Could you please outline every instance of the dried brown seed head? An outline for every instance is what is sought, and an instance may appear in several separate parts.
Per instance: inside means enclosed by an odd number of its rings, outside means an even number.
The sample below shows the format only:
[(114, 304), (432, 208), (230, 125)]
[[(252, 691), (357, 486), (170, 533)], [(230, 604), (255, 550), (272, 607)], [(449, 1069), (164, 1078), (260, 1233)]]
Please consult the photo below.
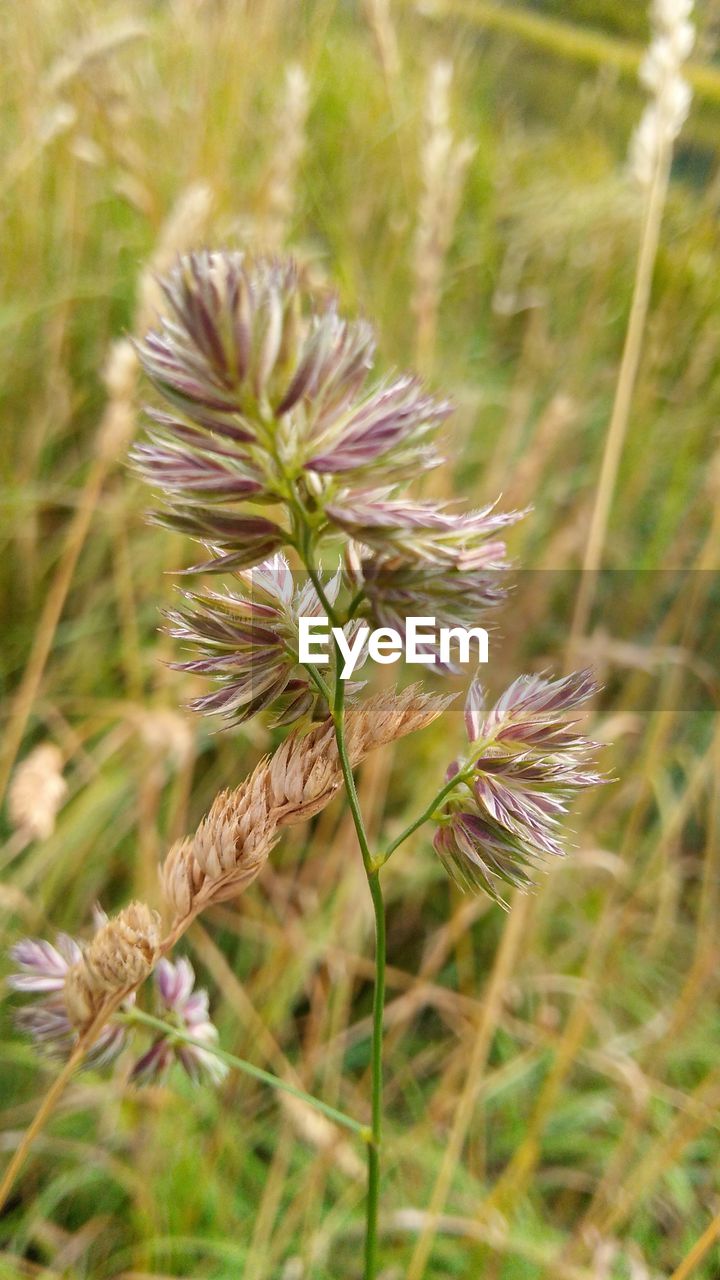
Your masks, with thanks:
[[(305, 821), (326, 806), (342, 786), (343, 778), (332, 720), (326, 720), (305, 734), (296, 731), (288, 736), (272, 757), (263, 759), (252, 773), (236, 790), (220, 792), (194, 836), (173, 845), (160, 872), (163, 894), (174, 915), (176, 925), (214, 903), (236, 896), (256, 878), (281, 835), (282, 827)], [(431, 723), (446, 707), (451, 699), (425, 693), (416, 684), (398, 693), (386, 690), (358, 705), (348, 707), (346, 715), (346, 739), (350, 763), (355, 767), (369, 752)]]
[(160, 942), (160, 920), (158, 914), (142, 902), (134, 902), (100, 928), (80, 960), (69, 971), (65, 984), (65, 999), (67, 1011), (75, 1026), (82, 1027), (88, 1024), (109, 997), (135, 988), (149, 975), (158, 957)]
[(175, 919), (183, 919), (191, 913), (192, 904), (204, 880), (204, 876), (193, 856), (193, 837), (183, 837), (172, 845), (160, 869), (160, 879), (163, 898), (171, 910)]
[(56, 816), (67, 791), (67, 786), (62, 775), (62, 753), (54, 743), (43, 743), (32, 750), (16, 769), (9, 788), (8, 800), (9, 816), (14, 827), (31, 839), (42, 840), (48, 838), (54, 830)]

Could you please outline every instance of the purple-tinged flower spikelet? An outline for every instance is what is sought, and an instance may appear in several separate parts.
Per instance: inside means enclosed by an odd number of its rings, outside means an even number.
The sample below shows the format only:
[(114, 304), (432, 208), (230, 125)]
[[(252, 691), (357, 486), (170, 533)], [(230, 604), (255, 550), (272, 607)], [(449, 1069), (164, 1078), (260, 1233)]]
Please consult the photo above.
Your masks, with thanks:
[[(33, 1003), (20, 1008), (15, 1015), (17, 1025), (32, 1038), (36, 1045), (55, 1057), (67, 1058), (77, 1038), (77, 1029), (69, 1015), (65, 1000), (66, 982), (71, 971), (83, 961), (83, 944), (66, 934), (59, 934), (54, 945), (43, 939), (22, 939), (10, 951), (11, 959), (18, 965), (18, 971), (8, 976), (7, 983), (11, 990), (35, 997)], [(126, 1039), (125, 1029), (117, 1023), (107, 1023), (88, 1054), (88, 1064), (98, 1065), (110, 1062), (121, 1052)]]
[[(296, 587), (289, 565), (279, 552), (254, 569), (236, 574), (241, 591), (186, 593), (188, 608), (170, 614), (171, 635), (198, 651), (199, 657), (173, 664), (178, 669), (214, 678), (219, 688), (192, 701), (193, 710), (207, 714), (219, 714), (238, 724), (268, 707), (275, 706), (275, 724), (288, 724), (309, 713), (319, 718), (328, 714), (328, 707), (298, 660), (298, 618), (323, 616), (325, 610), (310, 579)], [(324, 584), (325, 597), (334, 604), (341, 582), (340, 572)]]
[(214, 1053), (200, 1045), (188, 1044), (172, 1034), (175, 1028), (206, 1045), (215, 1046), (218, 1040), (218, 1031), (210, 1019), (208, 996), (204, 989), (195, 989), (195, 973), (189, 960), (183, 956), (176, 962), (160, 959), (154, 973), (156, 1015), (168, 1022), (167, 1032), (157, 1036), (151, 1046), (135, 1065), (132, 1075), (136, 1081), (148, 1082), (164, 1075), (174, 1062), (178, 1062), (192, 1080), (198, 1081), (205, 1075), (212, 1083), (219, 1084), (227, 1074), (228, 1068)]
[[(356, 590), (361, 588), (365, 598), (364, 610), (381, 626), (393, 628), (403, 635), (408, 617), (432, 617), (436, 628), (471, 628), (479, 624), (488, 610), (500, 604), (505, 598), (503, 578), (508, 566), (505, 542), (497, 533), (523, 516), (521, 512), (498, 513), (491, 507), (468, 513), (449, 511), (444, 504), (382, 498), (375, 500), (372, 494), (353, 494), (345, 504), (328, 508), (328, 513), (353, 539), (346, 553), (348, 571)], [(452, 664), (437, 665), (436, 646), (427, 645), (424, 650), (436, 660), (436, 670), (454, 670)]]
[(387, 498), (386, 494), (357, 492), (345, 496), (342, 502), (328, 506), (328, 516), (356, 541), (371, 548), (382, 558), (394, 556), (414, 567), (466, 573), (507, 568), (505, 542), (496, 536), (499, 530), (518, 521), (523, 512), (498, 512), (491, 506), (473, 512), (455, 512), (437, 502)]
[(253, 566), (293, 539), (292, 521), (284, 524), (280, 515), (258, 515), (256, 504), (291, 505), (298, 496), (312, 509), (319, 536), (333, 527), (323, 517), (324, 508), (350, 484), (396, 484), (436, 461), (428, 439), (450, 412), (449, 402), (434, 399), (414, 376), (400, 375), (369, 384), (375, 345), (372, 329), (365, 321), (342, 320), (333, 301), (318, 297), (302, 287), (299, 271), (291, 261), (247, 256), (238, 252), (199, 252), (183, 257), (162, 284), (170, 310), (138, 346), (142, 366), (171, 411), (148, 410), (153, 428), (131, 455), (141, 476), (164, 495), (164, 506), (155, 519), (204, 543), (212, 557), (197, 568), (220, 570)]
[(458, 777), (458, 785), (439, 812), (434, 847), (448, 871), (464, 889), (485, 891), (499, 903), (501, 884), (521, 889), (531, 888), (533, 868), (546, 856), (562, 856), (564, 849), (559, 827), (569, 799), (579, 790), (605, 781), (588, 766), (596, 744), (578, 733), (569, 717), (598, 690), (592, 672), (585, 670), (554, 681), (538, 676), (522, 676), (514, 682), (486, 714), (480, 683), (474, 680), (469, 691), (464, 715), (471, 749), (467, 758), (451, 764), (447, 780)]

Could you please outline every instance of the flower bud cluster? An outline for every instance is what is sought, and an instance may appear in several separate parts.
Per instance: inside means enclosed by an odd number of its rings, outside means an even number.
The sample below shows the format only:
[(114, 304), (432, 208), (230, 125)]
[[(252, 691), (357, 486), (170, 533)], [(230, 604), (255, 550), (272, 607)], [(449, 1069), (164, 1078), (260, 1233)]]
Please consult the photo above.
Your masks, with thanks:
[[(65, 934), (59, 934), (54, 945), (43, 939), (23, 939), (11, 949), (10, 955), (18, 969), (6, 979), (11, 990), (35, 997), (33, 1003), (21, 1007), (16, 1014), (17, 1024), (38, 1046), (54, 1056), (66, 1057), (77, 1038), (77, 1027), (68, 1007), (66, 993), (69, 978), (83, 963), (84, 948), (80, 942)], [(120, 1023), (106, 1023), (88, 1053), (88, 1062), (97, 1065), (111, 1061), (120, 1053), (126, 1041), (126, 1031)]]
[[(416, 377), (404, 375), (367, 385), (374, 354), (374, 336), (367, 322), (341, 320), (335, 302), (313, 298), (301, 285), (298, 269), (292, 262), (265, 258), (249, 259), (237, 252), (202, 252), (183, 257), (164, 283), (170, 312), (138, 347), (145, 371), (173, 412), (149, 412), (154, 425), (148, 441), (133, 452), (139, 471), (169, 498), (162, 520), (222, 550), (230, 537), (247, 546), (244, 565), (254, 564), (293, 535), (280, 516), (255, 524), (235, 509), (245, 500), (287, 505), (294, 487), (322, 508), (329, 497), (371, 476), (374, 483), (410, 477), (422, 457), (427, 466), (427, 436), (448, 416), (450, 405), (427, 394)], [(276, 544), (263, 552), (262, 539)], [(220, 567), (231, 567), (227, 555)]]
[(28, 839), (37, 840), (47, 839), (53, 834), (57, 814), (66, 796), (67, 786), (62, 773), (62, 752), (54, 743), (44, 742), (35, 747), (16, 769), (11, 780), (8, 796), (8, 810), (10, 819), (15, 829)]
[(158, 955), (160, 939), (160, 920), (158, 915), (142, 902), (133, 902), (114, 918), (103, 922), (90, 943), (68, 973), (64, 985), (65, 1004), (72, 1024), (82, 1030), (90, 1025), (105, 1003), (121, 993), (133, 991), (151, 972)]
[(562, 856), (563, 845), (558, 828), (569, 798), (579, 790), (604, 780), (587, 766), (596, 744), (579, 734), (569, 717), (598, 690), (591, 672), (585, 670), (555, 681), (527, 675), (515, 680), (490, 710), (485, 713), (483, 691), (477, 680), (470, 687), (464, 712), (470, 749), (467, 759), (453, 762), (446, 778), (458, 781), (439, 814), (434, 846), (447, 870), (464, 889), (483, 890), (500, 903), (502, 885), (525, 889), (532, 887), (532, 868), (546, 856)]
[(354, 608), (338, 606), (344, 625), (365, 616), (402, 631), (407, 617), (424, 613), (429, 596), (441, 621), (473, 623), (503, 596), (495, 579), (507, 560), (500, 530), (520, 517), (486, 508), (465, 513), (444, 503), (412, 500), (401, 491), (418, 473), (439, 462), (431, 437), (450, 412), (449, 401), (433, 397), (412, 374), (400, 374), (371, 382), (375, 340), (368, 323), (341, 319), (334, 301), (309, 292), (293, 262), (226, 252), (202, 252), (183, 257), (164, 283), (169, 312), (139, 346), (141, 362), (168, 408), (149, 410), (151, 431), (133, 455), (138, 471), (165, 499), (157, 520), (202, 542), (209, 555), (193, 568), (198, 571), (235, 573), (240, 591), (186, 595), (186, 606), (172, 614), (173, 633), (199, 655), (181, 667), (213, 678), (218, 688), (195, 702), (195, 709), (239, 720), (273, 707), (280, 722), (325, 712), (326, 705), (297, 663), (297, 617), (319, 614), (318, 595), (310, 583), (294, 592), (282, 547), (292, 547), (309, 569), (328, 541), (345, 541), (345, 570), (326, 587), (321, 604), (354, 601)]
[[(52, 1055), (67, 1056), (82, 1025), (98, 1011), (104, 998), (131, 983), (136, 986), (148, 974), (149, 949), (155, 945), (156, 920), (146, 907), (135, 903), (112, 922), (99, 911), (98, 932), (87, 946), (62, 933), (54, 945), (41, 939), (24, 939), (10, 951), (19, 970), (7, 979), (10, 989), (39, 997), (34, 1004), (21, 1008), (16, 1015), (19, 1026)], [(210, 1046), (217, 1042), (217, 1031), (209, 1017), (207, 992), (194, 989), (195, 975), (189, 961), (185, 957), (174, 963), (162, 958), (154, 971), (156, 1013), (167, 1020), (167, 1030), (156, 1037), (150, 1049), (139, 1058), (132, 1070), (132, 1079), (144, 1083), (161, 1076), (176, 1059), (194, 1081), (205, 1075), (216, 1084), (223, 1079), (227, 1068), (202, 1045), (191, 1045), (173, 1036), (173, 1027)], [(108, 1020), (87, 1055), (88, 1065), (105, 1065), (116, 1058), (128, 1042), (127, 1027), (119, 1021)], [(121, 1003), (126, 1012), (135, 1002), (134, 990)]]
[[(142, 1055), (133, 1068), (131, 1078), (137, 1082), (146, 1083), (163, 1077), (175, 1061), (194, 1082), (206, 1077), (213, 1084), (220, 1084), (227, 1074), (228, 1067), (204, 1045), (213, 1046), (219, 1041), (217, 1029), (210, 1019), (208, 993), (203, 989), (196, 989), (194, 969), (187, 958), (181, 957), (176, 963), (164, 958), (159, 961), (154, 973), (155, 1013), (166, 1022), (167, 1030), (156, 1035), (150, 1048)], [(173, 1034), (173, 1028), (177, 1028), (199, 1043), (188, 1043)]]
[[(287, 559), (279, 552), (255, 568), (237, 573), (238, 591), (185, 593), (188, 608), (170, 613), (171, 634), (200, 653), (198, 658), (173, 664), (177, 669), (210, 676), (220, 687), (192, 701), (191, 708), (205, 714), (219, 714), (238, 724), (268, 707), (274, 707), (276, 724), (288, 724), (308, 713), (316, 717), (328, 714), (328, 705), (299, 661), (299, 620), (323, 616), (325, 608), (310, 580), (296, 588)], [(341, 583), (340, 572), (322, 586), (325, 599), (334, 605)]]

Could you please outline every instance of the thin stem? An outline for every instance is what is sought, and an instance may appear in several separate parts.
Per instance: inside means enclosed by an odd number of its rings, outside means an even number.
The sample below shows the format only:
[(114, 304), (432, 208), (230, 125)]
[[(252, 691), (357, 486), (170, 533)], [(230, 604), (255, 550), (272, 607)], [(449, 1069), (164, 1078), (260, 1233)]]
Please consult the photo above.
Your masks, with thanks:
[(365, 1280), (375, 1280), (378, 1265), (377, 1232), (380, 1180), (380, 1150), (382, 1131), (382, 1064), (386, 955), (386, 932), (384, 904), (379, 877), (379, 868), (373, 861), (363, 820), (353, 774), (347, 752), (344, 731), (344, 683), (340, 675), (339, 661), (336, 666), (336, 688), (333, 712), (337, 746), (350, 807), (362, 856), (373, 905), (375, 922), (375, 974), (373, 1004), (373, 1029), (371, 1053), (371, 1141), (368, 1146), (368, 1172), (366, 1214), (365, 1259)]
[(310, 676), (318, 690), (328, 703), (328, 707), (332, 705), (332, 697), (331, 692), (328, 686), (325, 682), (315, 666), (309, 663), (304, 663), (303, 666)]
[(74, 515), (71, 521), (55, 575), (45, 595), (42, 612), (35, 627), (33, 644), (4, 730), (2, 754), (0, 758), (0, 800), (3, 797), (22, 741), (43, 676), (80, 554), (86, 541), (88, 533), (110, 466), (108, 459), (100, 457), (95, 459), (89, 472)]
[(368, 878), (374, 869), (373, 861), (365, 828), (352, 769), (347, 752), (344, 729), (344, 721), (345, 683), (340, 675), (339, 654), (336, 669), (335, 692), (333, 715), (338, 752), (349, 805)]
[(365, 1280), (373, 1280), (377, 1273), (378, 1259), (378, 1216), (380, 1181), (380, 1152), (382, 1136), (383, 1102), (383, 1025), (385, 994), (386, 950), (386, 925), (385, 910), (378, 869), (368, 874), (368, 882), (373, 904), (375, 923), (375, 979), (373, 1003), (373, 1025), (371, 1055), (372, 1098), (371, 1125), (371, 1141), (368, 1146), (368, 1183), (366, 1217), (365, 1260)]
[(347, 613), (348, 619), (352, 619), (354, 616), (357, 609), (365, 598), (365, 591), (361, 588), (353, 597), (348, 606)]
[[(335, 640), (335, 680), (332, 712), (339, 760), (349, 804), (373, 905), (375, 924), (375, 975), (373, 1001), (373, 1030), (371, 1052), (371, 1133), (368, 1145), (368, 1173), (366, 1207), (365, 1259), (364, 1280), (376, 1280), (378, 1264), (378, 1217), (380, 1182), (380, 1150), (382, 1130), (382, 1065), (386, 956), (386, 929), (384, 904), (379, 877), (380, 860), (372, 858), (345, 738), (345, 683), (341, 675), (342, 665), (340, 649)], [(300, 554), (320, 600), (332, 625), (339, 626), (335, 612), (324, 591), (321, 579), (312, 563), (311, 534), (308, 528), (303, 508), (299, 504), (299, 514), (302, 526)]]
[(92, 1022), (79, 1037), (69, 1058), (43, 1098), (38, 1109), (23, 1136), (7, 1168), (0, 1184), (0, 1213), (4, 1206), (20, 1170), (35, 1140), (54, 1110), (76, 1068), (81, 1064), (90, 1049), (97, 1039), (106, 1023), (133, 988), (127, 988), (114, 994), (100, 1009)]
[(30, 1149), (55, 1107), (74, 1071), (84, 1057), (86, 1046), (84, 1042), (78, 1041), (74, 1051), (44, 1096), (38, 1109), (18, 1145), (6, 1169), (0, 1185), (0, 1211), (3, 1209), (18, 1174), (24, 1163)]
[(432, 818), (439, 805), (459, 784), (465, 780), (465, 771), (460, 771), (442, 787), (422, 813), (402, 831), (398, 837), (389, 845), (382, 857), (383, 863), (421, 826)]
[(672, 1273), (669, 1280), (686, 1280), (695, 1271), (710, 1249), (720, 1237), (720, 1212), (713, 1219), (686, 1256)]
[(592, 514), (573, 619), (569, 647), (571, 657), (578, 643), (585, 634), (592, 610), (618, 472), (627, 431), (632, 398), (637, 378), (650, 300), (651, 289), (669, 180), (672, 148), (666, 145), (659, 155), (648, 196), (634, 283), (630, 313)]
[(332, 626), (339, 626), (339, 619), (325, 592), (321, 577), (313, 562), (313, 532), (309, 523), (308, 514), (296, 489), (294, 489), (293, 494), (298, 533), (298, 539), (297, 548), (320, 601)]
[(317, 570), (310, 565), (309, 561), (305, 561), (308, 573), (318, 596), (326, 612), (328, 618), (332, 626), (339, 626), (340, 624), (337, 614), (327, 596), (324, 589), (321, 578)]
[(287, 1093), (317, 1110), (333, 1121), (360, 1136), (368, 1143), (371, 1139), (370, 1130), (348, 1115), (275, 1075), (210, 1043), (198, 1039), (162, 1020), (137, 1009), (118, 1015), (118, 1020), (130, 1024), (144, 1025), (161, 1032), (173, 1040), (197, 1047), (212, 1054), (227, 1065), (242, 1072), (273, 1088)]

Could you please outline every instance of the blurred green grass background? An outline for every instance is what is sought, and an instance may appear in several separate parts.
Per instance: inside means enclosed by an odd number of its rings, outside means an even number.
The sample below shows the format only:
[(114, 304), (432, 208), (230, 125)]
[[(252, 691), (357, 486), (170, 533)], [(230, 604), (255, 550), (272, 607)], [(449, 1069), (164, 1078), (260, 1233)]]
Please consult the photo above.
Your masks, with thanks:
[[(156, 892), (156, 862), (169, 842), (197, 820), (220, 787), (240, 780), (271, 739), (262, 724), (217, 735), (181, 712), (190, 684), (165, 667), (172, 645), (157, 629), (189, 547), (145, 523), (146, 494), (118, 455), (97, 452), (107, 399), (102, 374), (112, 342), (148, 318), (149, 271), (185, 242), (255, 244), (281, 238), (319, 279), (336, 281), (343, 305), (374, 318), (385, 364), (416, 364), (458, 404), (447, 435), (456, 492), (534, 508), (511, 542), (522, 568), (572, 570), (581, 563), (632, 290), (643, 198), (625, 174), (626, 143), (645, 102), (634, 75), (649, 28), (642, 3), (367, 3), (216, 0), (35, 0), (5, 8), (3, 23), (2, 487), (3, 690), (9, 727), (27, 660), (49, 647), (19, 754), (50, 738), (62, 747), (69, 793), (50, 838), (27, 844), (5, 821), (0, 896), (3, 941), (86, 925), (96, 899), (107, 908)], [(382, 1206), (384, 1280), (413, 1276), (415, 1245), (464, 1099), (470, 1103), (424, 1276), (499, 1280), (635, 1280), (669, 1274), (718, 1209), (718, 865), (720, 740), (711, 691), (691, 668), (717, 600), (720, 366), (718, 162), (720, 4), (699, 5), (694, 108), (677, 150), (641, 365), (604, 556), (607, 566), (677, 573), (683, 592), (651, 601), (636, 645), (617, 648), (596, 616), (590, 653), (608, 684), (597, 727), (617, 783), (586, 803), (575, 823), (577, 850), (511, 915), (455, 894), (421, 831), (389, 866), (388, 1148)], [(364, 1192), (358, 1151), (247, 1079), (232, 1076), (219, 1094), (183, 1082), (137, 1091), (122, 1075), (79, 1075), (22, 1173), (0, 1234), (0, 1276), (351, 1280), (358, 1275)], [(188, 952), (211, 995), (223, 1045), (361, 1117), (367, 1115), (371, 926), (350, 825), (335, 805), (309, 830), (294, 832), (238, 907), (218, 909), (187, 937)], [(420, 338), (412, 298), (428, 72), (440, 58), (452, 62), (451, 131), (475, 143), (443, 271), (436, 332)], [(366, 765), (360, 788), (373, 830), (399, 831), (459, 748), (459, 711), (406, 747)], [(0, 1094), (2, 1159), (8, 1159), (54, 1073), (15, 1032), (5, 999)], [(503, 617), (502, 673), (562, 661), (561, 636), (546, 615), (571, 609), (570, 597), (550, 603), (538, 574), (520, 620)], [(283, 204), (276, 192), (289, 142), (286, 69), (300, 65), (310, 86), (304, 150)], [(720, 1257), (711, 1253), (696, 1275), (715, 1280)]]

